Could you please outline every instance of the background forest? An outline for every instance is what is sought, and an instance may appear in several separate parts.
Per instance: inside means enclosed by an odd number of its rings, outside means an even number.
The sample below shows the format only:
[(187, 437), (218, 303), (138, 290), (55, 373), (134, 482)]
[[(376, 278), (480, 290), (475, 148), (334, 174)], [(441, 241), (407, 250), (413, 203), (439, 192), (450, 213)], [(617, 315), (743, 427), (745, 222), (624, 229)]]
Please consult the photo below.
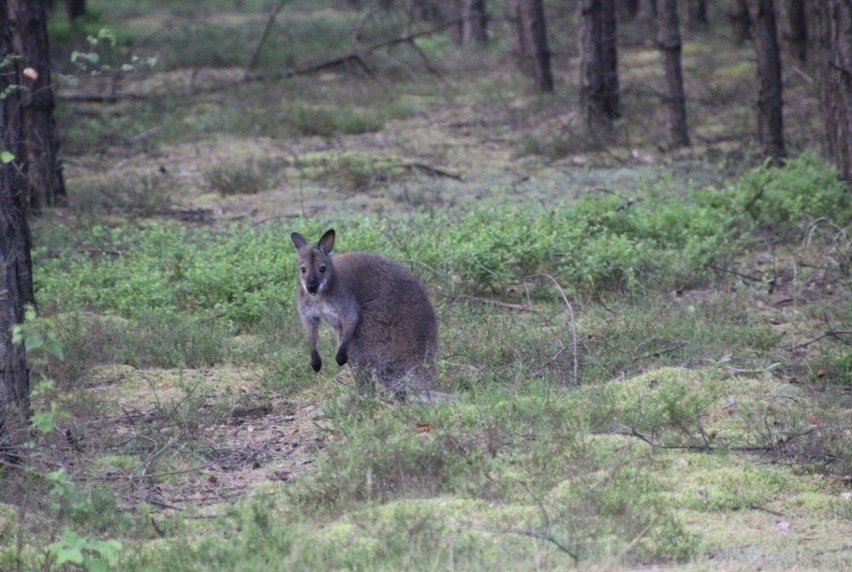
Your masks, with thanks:
[[(2, 0), (0, 71), (0, 250), (3, 274), (0, 305), (0, 570), (530, 570), (534, 569), (833, 570), (852, 568), (852, 353), (850, 151), (852, 140), (852, 15), (847, 1), (774, 0), (216, 0), (31, 2)], [(296, 262), (292, 230), (314, 240), (333, 226), (339, 251), (371, 250), (401, 261), (423, 280), (438, 314), (441, 335), (438, 387), (456, 398), (443, 404), (393, 403), (387, 394), (357, 397), (348, 368), (327, 367), (315, 375), (295, 308)], [(328, 365), (336, 342), (325, 328), (321, 346)]]

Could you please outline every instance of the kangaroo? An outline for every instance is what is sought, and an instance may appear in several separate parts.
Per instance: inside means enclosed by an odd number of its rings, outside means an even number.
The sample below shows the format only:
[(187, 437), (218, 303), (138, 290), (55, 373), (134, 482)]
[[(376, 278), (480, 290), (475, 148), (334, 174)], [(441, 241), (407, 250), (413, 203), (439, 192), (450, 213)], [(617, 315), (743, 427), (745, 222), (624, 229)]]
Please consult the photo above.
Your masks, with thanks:
[(324, 319), (336, 332), (338, 347), (335, 358), (338, 365), (350, 364), (359, 391), (370, 390), (373, 376), (403, 400), (409, 390), (427, 401), (435, 383), (435, 360), (438, 347), (438, 334), (435, 314), (423, 287), (415, 276), (399, 263), (376, 254), (365, 252), (350, 252), (332, 256), (335, 239), (334, 228), (323, 233), (316, 246), (310, 244), (297, 231), (290, 234), (298, 253), (297, 308), (310, 343), (310, 362), (314, 371), (319, 372), (323, 364), (318, 349), (318, 327)]

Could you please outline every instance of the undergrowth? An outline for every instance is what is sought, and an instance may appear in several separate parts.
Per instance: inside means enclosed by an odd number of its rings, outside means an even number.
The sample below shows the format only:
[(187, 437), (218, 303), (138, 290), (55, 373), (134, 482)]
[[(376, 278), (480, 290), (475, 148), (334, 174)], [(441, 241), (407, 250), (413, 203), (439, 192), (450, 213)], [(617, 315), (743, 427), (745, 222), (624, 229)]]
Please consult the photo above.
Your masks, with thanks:
[[(709, 266), (724, 267), (758, 239), (760, 230), (785, 225), (805, 235), (810, 220), (828, 219), (840, 230), (850, 220), (849, 195), (833, 170), (811, 155), (802, 155), (782, 169), (759, 167), (725, 188), (697, 188), (683, 197), (650, 196), (634, 201), (611, 195), (587, 198), (551, 207), (511, 204), (497, 200), (456, 213), (417, 214), (394, 222), (371, 214), (330, 220), (323, 225), (338, 227), (341, 250), (373, 250), (407, 261), (434, 286), (444, 292), (490, 293), (504, 296), (525, 291), (531, 276), (542, 272), (552, 276), (571, 296), (586, 299), (622, 292), (685, 290), (712, 283), (714, 275)], [(301, 220), (286, 228), (278, 222), (261, 226), (236, 225), (226, 229), (196, 228), (152, 221), (137, 231), (104, 223), (73, 231), (77, 244), (98, 246), (93, 250), (69, 253), (58, 245), (36, 243), (36, 285), (39, 302), (60, 312), (81, 309), (135, 318), (146, 312), (195, 312), (239, 329), (255, 325), (271, 304), (288, 302), (294, 279), (293, 254), (288, 233), (297, 229), (307, 236), (318, 236), (323, 229), (317, 220)], [(55, 230), (52, 240), (67, 239)], [(839, 256), (848, 262), (848, 251)]]

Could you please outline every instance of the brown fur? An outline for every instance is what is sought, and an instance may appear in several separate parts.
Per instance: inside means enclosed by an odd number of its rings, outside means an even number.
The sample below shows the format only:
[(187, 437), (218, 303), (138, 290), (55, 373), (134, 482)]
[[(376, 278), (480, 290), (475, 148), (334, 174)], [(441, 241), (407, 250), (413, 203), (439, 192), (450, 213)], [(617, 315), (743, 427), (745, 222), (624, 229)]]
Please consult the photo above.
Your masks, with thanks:
[(336, 360), (339, 365), (350, 364), (361, 390), (370, 385), (372, 375), (394, 392), (403, 394), (407, 391), (428, 392), (435, 387), (435, 360), (438, 344), (437, 322), (434, 311), (422, 286), (415, 276), (399, 263), (376, 254), (364, 252), (353, 252), (332, 256), (335, 235), (333, 228), (325, 233), (314, 247), (295, 231), (291, 237), (297, 249), (299, 259), (297, 299), (298, 310), (310, 342), (311, 364), (316, 372), (323, 366), (317, 345), (317, 333), (321, 320), (330, 324), (337, 335), (338, 345)]

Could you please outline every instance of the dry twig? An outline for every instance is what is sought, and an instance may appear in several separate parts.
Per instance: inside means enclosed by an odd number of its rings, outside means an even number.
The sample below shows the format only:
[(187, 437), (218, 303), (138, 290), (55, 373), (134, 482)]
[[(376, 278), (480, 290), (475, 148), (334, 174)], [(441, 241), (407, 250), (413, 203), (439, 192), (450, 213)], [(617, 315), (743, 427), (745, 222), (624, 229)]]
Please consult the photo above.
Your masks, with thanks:
[(574, 385), (580, 386), (578, 346), (575, 319), (573, 308), (567, 296), (562, 288), (553, 276), (545, 273), (538, 273), (531, 276), (540, 276), (548, 278), (554, 285), (560, 294), (568, 312), (572, 337), (573, 361), (573, 379)]

